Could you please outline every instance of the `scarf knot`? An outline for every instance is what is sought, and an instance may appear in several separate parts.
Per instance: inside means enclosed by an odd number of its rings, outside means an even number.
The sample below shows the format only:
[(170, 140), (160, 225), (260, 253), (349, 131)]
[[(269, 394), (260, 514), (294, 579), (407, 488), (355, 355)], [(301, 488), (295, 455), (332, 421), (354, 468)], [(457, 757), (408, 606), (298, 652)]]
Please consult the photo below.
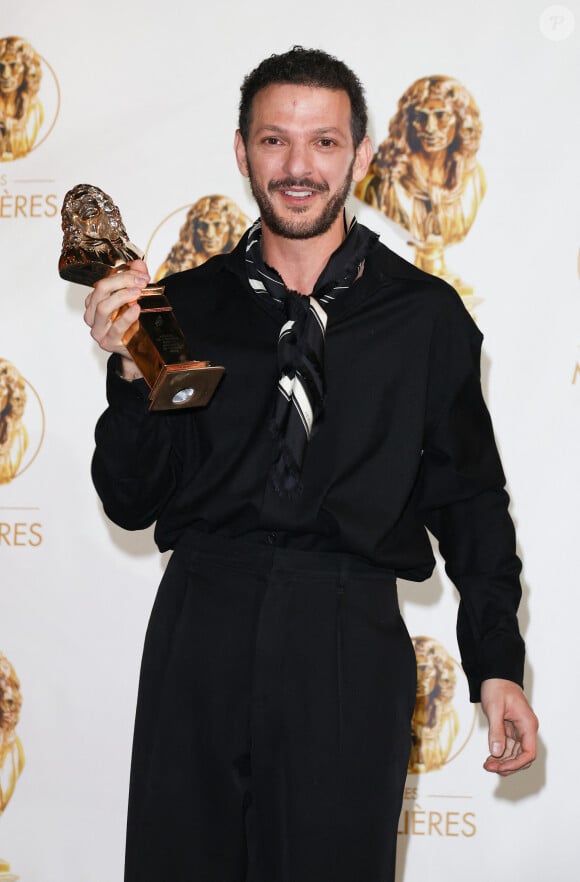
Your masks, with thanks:
[(263, 262), (261, 251), (261, 221), (256, 221), (249, 231), (246, 246), (246, 265), (250, 284), (257, 296), (271, 298), (280, 308), (285, 317), (278, 338), (278, 364), (280, 375), (270, 428), (276, 443), (270, 479), (278, 495), (293, 498), (302, 492), (301, 475), (308, 442), (323, 418), (325, 393), (324, 350), (329, 306), (338, 296), (342, 296), (362, 273), (365, 257), (378, 240), (378, 235), (357, 224), (353, 217), (342, 245), (333, 253), (310, 295), (302, 295), (287, 288), (278, 272)]

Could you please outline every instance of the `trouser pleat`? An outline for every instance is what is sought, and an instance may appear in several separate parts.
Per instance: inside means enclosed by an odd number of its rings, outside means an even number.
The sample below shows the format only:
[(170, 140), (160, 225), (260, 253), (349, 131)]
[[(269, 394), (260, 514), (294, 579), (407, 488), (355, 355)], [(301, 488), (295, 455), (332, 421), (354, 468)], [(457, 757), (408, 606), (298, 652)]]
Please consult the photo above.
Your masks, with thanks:
[(393, 576), (344, 555), (326, 555), (251, 547), (209, 537), (199, 537), (174, 554), (154, 606), (144, 651), (134, 746), (127, 847), (126, 882), (270, 882), (390, 882), (394, 875), (396, 833), (410, 744), (410, 725), (415, 693), (415, 657), (399, 612)]

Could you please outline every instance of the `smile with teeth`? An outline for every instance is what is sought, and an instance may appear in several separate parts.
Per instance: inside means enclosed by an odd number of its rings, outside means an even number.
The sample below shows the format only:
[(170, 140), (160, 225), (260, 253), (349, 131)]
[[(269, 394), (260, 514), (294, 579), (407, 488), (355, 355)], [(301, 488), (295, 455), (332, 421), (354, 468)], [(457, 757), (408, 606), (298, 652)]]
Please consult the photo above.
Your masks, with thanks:
[(300, 180), (295, 180), (287, 179), (285, 180), (275, 180), (270, 183), (269, 188), (271, 193), (278, 192), (288, 199), (294, 199), (298, 201), (304, 201), (318, 194), (327, 192), (328, 187), (323, 184), (318, 184), (312, 181), (304, 179)]
[(303, 190), (299, 191), (291, 190), (284, 190), (284, 195), (291, 197), (299, 198), (299, 199), (308, 197), (313, 194), (313, 190)]

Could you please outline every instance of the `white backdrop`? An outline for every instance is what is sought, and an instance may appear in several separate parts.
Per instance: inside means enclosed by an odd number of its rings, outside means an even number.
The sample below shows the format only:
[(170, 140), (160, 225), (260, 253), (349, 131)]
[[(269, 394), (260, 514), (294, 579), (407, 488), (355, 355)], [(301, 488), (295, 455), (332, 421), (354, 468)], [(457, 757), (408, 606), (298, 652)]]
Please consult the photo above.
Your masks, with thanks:
[[(480, 769), (488, 749), (481, 719), (468, 739), (471, 715), (459, 683), (456, 699), (461, 724), (456, 757), (440, 770), (409, 778), (400, 830), (399, 880), (520, 879), (566, 882), (576, 877), (575, 799), (580, 783), (574, 738), (580, 727), (573, 652), (580, 610), (572, 555), (579, 542), (577, 521), (580, 354), (578, 163), (580, 75), (580, 3), (575, 0), (546, 13), (547, 0), (438, 0), (362, 0), (354, 6), (322, 0), (273, 6), (264, 0), (187, 5), (178, 0), (142, 0), (138, 3), (20, 0), (4, 8), (0, 36), (24, 36), (42, 57), (45, 119), (34, 149), (22, 159), (0, 162), (0, 357), (11, 362), (26, 380), (29, 448), (16, 478), (0, 486), (0, 651), (12, 662), (22, 684), (23, 706), (17, 731), (28, 761), (0, 822), (0, 855), (23, 882), (117, 882), (121, 880), (130, 747), (141, 645), (153, 596), (165, 563), (154, 549), (151, 531), (128, 535), (106, 521), (89, 479), (93, 426), (104, 405), (104, 356), (95, 348), (81, 319), (86, 289), (62, 282), (56, 273), (61, 244), (59, 209), (66, 190), (83, 181), (102, 187), (119, 204), (131, 239), (145, 247), (157, 225), (176, 209), (209, 193), (226, 193), (252, 218), (256, 212), (235, 166), (232, 149), (240, 80), (263, 56), (298, 43), (323, 48), (348, 61), (366, 85), (374, 144), (383, 139), (401, 93), (418, 77), (441, 73), (458, 78), (474, 95), (485, 127), (479, 156), (489, 187), (468, 239), (448, 250), (448, 264), (476, 287), (478, 323), (485, 335), (484, 382), (509, 483), (525, 573), (521, 620), (528, 646), (527, 687), (541, 721), (541, 753), (532, 771), (501, 781)], [(410, 633), (434, 635), (456, 657), (454, 592), (440, 566), (426, 585), (402, 584), (401, 595)], [(369, 207), (352, 200), (357, 215), (399, 253), (413, 259), (405, 238)]]

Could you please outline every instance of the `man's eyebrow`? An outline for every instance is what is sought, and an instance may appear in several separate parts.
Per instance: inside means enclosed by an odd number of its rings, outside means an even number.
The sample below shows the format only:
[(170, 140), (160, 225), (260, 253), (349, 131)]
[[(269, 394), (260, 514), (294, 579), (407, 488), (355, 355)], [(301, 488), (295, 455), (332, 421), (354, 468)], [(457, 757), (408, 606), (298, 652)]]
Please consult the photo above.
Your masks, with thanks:
[[(335, 126), (323, 126), (321, 127), (316, 127), (310, 130), (310, 134), (320, 135), (333, 134), (342, 134), (342, 130)], [(265, 123), (257, 128), (257, 133), (266, 132), (280, 133), (281, 134), (291, 130), (285, 127), (274, 124), (269, 124)]]

